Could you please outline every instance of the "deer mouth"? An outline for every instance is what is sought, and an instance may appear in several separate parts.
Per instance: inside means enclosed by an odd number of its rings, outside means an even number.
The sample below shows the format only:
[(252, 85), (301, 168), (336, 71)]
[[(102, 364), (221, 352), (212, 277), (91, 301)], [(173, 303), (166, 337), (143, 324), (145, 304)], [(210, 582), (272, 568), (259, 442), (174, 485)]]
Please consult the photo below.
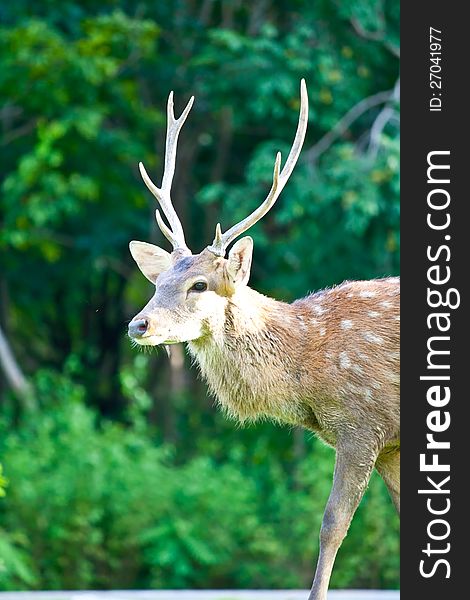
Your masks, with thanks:
[(140, 337), (134, 337), (130, 336), (133, 341), (134, 342), (139, 345), (146, 346), (169, 345), (180, 343), (180, 340), (170, 339), (166, 339), (165, 336), (157, 335), (147, 335)]

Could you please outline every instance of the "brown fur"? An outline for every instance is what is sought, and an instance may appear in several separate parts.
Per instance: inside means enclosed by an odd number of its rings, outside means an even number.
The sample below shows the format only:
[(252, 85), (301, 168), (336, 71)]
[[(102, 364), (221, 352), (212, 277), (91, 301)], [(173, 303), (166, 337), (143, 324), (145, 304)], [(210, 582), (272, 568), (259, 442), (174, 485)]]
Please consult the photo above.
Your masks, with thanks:
[[(396, 278), (365, 282), (352, 282), (315, 294), (291, 304), (275, 301), (246, 287), (231, 297), (227, 305), (225, 322), (209, 336), (189, 343), (189, 347), (210, 387), (222, 407), (230, 416), (243, 422), (268, 417), (295, 425), (301, 425), (315, 432), (326, 442), (334, 446), (339, 432), (355, 429), (358, 433), (367, 428), (374, 432), (378, 449), (399, 442), (399, 324), (395, 317), (399, 309), (399, 286)], [(248, 316), (245, 307), (250, 304)]]
[[(243, 238), (234, 245), (227, 259), (216, 256), (207, 248), (198, 255), (172, 253), (171, 262), (159, 249), (133, 242), (133, 255), (145, 275), (156, 283), (155, 295), (130, 324), (131, 335), (141, 344), (187, 342), (189, 350), (221, 407), (232, 418), (245, 422), (265, 418), (307, 428), (336, 449), (336, 463), (332, 489), (324, 514), (320, 536), (320, 554), (309, 600), (325, 600), (335, 557), (375, 466), (383, 478), (398, 511), (400, 450), (399, 423), (399, 278), (349, 282), (319, 292), (289, 304), (266, 297), (247, 287), (253, 246), (251, 238)], [(204, 281), (207, 288), (201, 293), (194, 291), (194, 283)], [(145, 333), (135, 333), (138, 323), (145, 324)], [(172, 265), (158, 273), (164, 262)]]
[(325, 600), (335, 557), (368, 483), (372, 469), (376, 466), (388, 487), (395, 505), (399, 507), (399, 283), (394, 278), (364, 282), (349, 282), (289, 304), (267, 298), (247, 287), (254, 243), (250, 237), (239, 239), (224, 259), (227, 247), (270, 209), (286, 183), (299, 156), (308, 122), (308, 100), (305, 82), (302, 79), (299, 122), (293, 145), (282, 171), (280, 152), (276, 158), (272, 187), (264, 202), (250, 215), (224, 233), (218, 224), (213, 244), (194, 257), (186, 244), (182, 226), (171, 203), (170, 192), (174, 171), (178, 134), (192, 106), (192, 98), (179, 118), (175, 120), (172, 92), (168, 101), (168, 124), (164, 174), (161, 189), (151, 182), (142, 164), (140, 168), (146, 185), (157, 199), (170, 225), (168, 229), (157, 210), (157, 222), (174, 249), (171, 256), (160, 248), (141, 242), (131, 241), (130, 251), (142, 272), (156, 287), (154, 296), (129, 325), (129, 335), (140, 345), (153, 345), (186, 342), (217, 400), (228, 414), (242, 422), (265, 418), (305, 427), (336, 448), (336, 462), (332, 488), (324, 513), (320, 535), (320, 554), (309, 600)]

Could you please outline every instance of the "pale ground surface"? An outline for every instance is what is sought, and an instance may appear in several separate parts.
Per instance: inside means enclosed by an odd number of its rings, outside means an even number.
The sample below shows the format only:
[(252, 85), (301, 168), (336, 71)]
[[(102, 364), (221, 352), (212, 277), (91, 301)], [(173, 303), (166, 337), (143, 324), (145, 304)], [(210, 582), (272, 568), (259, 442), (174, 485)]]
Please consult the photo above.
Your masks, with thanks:
[[(147, 591), (112, 591), (98, 592), (90, 591), (16, 592), (0, 592), (0, 600), (308, 600), (308, 590), (207, 590), (192, 590), (176, 591), (167, 590)], [(334, 591), (328, 593), (328, 600), (399, 600), (400, 596), (399, 591), (348, 590)]]

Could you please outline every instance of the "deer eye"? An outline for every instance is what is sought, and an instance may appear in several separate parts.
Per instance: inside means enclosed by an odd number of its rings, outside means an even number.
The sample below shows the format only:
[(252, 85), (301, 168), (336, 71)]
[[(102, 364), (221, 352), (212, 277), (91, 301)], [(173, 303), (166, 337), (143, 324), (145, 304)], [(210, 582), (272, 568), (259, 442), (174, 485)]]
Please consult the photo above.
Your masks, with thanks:
[(199, 282), (194, 283), (190, 289), (191, 291), (195, 291), (199, 292), (206, 291), (208, 286), (207, 287), (207, 283), (202, 281), (197, 281)]

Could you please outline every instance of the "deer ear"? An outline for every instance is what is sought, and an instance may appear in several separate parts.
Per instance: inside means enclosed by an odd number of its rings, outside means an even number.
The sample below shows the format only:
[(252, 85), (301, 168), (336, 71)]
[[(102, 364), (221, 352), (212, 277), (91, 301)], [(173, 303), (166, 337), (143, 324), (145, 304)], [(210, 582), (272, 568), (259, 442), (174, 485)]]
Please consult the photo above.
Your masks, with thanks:
[(172, 263), (170, 254), (157, 246), (147, 243), (139, 241), (131, 241), (129, 245), (130, 252), (141, 271), (148, 280), (154, 284), (159, 274), (169, 268)]
[(229, 252), (227, 263), (227, 271), (231, 279), (235, 285), (246, 285), (249, 279), (252, 259), (253, 247), (253, 239), (248, 236), (237, 241)]

